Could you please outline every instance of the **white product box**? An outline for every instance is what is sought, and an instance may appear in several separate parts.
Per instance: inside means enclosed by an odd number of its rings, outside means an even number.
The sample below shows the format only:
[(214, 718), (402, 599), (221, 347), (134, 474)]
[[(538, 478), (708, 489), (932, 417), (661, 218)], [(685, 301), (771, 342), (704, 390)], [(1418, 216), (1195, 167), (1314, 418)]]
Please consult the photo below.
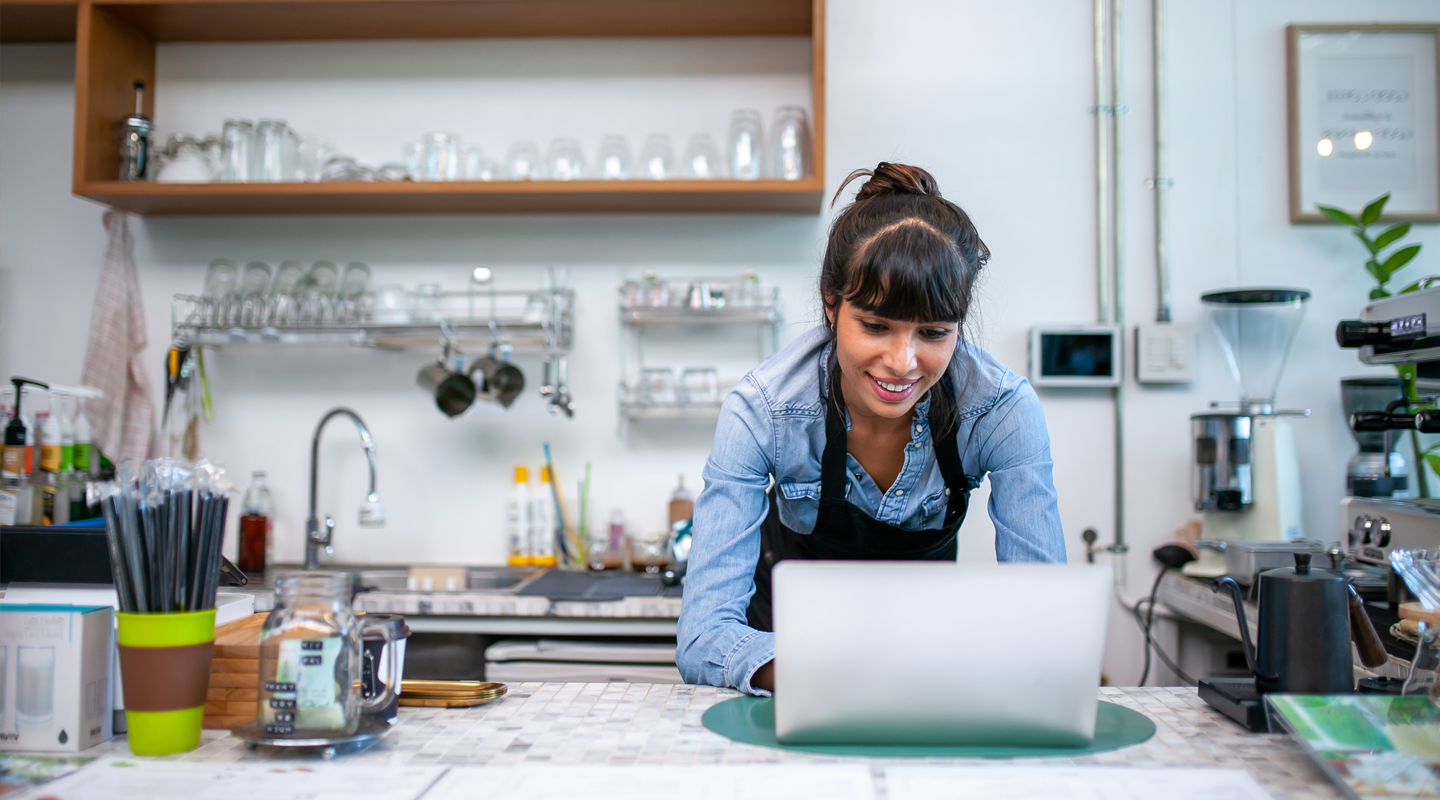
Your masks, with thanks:
[(113, 609), (102, 606), (0, 604), (0, 751), (78, 752), (112, 737), (112, 694), (110, 684), (114, 621)]

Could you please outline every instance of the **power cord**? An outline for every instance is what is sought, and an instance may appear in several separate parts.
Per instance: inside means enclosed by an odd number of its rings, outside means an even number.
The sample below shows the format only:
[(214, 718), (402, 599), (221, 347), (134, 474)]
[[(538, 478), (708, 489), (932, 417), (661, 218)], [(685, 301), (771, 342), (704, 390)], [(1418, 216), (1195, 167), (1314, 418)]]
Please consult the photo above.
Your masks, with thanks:
[[(1198, 682), (1182, 670), (1175, 662), (1152, 637), (1152, 630), (1158, 586), (1171, 567), (1162, 568), (1153, 585), (1150, 595), (1137, 601), (1130, 610), (1145, 637), (1146, 649), (1143, 675), (1138, 685), (1143, 686), (1148, 678), (1151, 662), (1151, 652), (1158, 656), (1163, 663), (1187, 685), (1194, 685)], [(1148, 604), (1146, 611), (1142, 616), (1141, 606)]]

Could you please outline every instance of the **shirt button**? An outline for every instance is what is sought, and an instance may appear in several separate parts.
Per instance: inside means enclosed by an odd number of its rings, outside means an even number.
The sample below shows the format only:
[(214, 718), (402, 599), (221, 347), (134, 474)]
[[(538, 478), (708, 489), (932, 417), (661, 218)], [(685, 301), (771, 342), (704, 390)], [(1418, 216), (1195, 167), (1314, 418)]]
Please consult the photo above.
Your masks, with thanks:
[(856, 479), (859, 480), (863, 479), (863, 472), (857, 471), (855, 474)]
[(950, 496), (951, 492), (949, 488), (948, 487), (944, 489), (944, 492), (945, 496)]
[(904, 494), (904, 490), (901, 490), (897, 489), (895, 493), (897, 497), (898, 496), (903, 496)]

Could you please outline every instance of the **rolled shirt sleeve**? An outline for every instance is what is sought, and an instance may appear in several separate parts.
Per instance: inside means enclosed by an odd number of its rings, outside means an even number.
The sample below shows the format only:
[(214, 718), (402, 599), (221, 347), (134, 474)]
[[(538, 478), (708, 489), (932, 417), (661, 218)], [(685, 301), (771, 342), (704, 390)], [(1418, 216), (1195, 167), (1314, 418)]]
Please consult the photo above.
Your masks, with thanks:
[(753, 577), (760, 552), (760, 527), (768, 512), (767, 490), (773, 469), (774, 436), (763, 394), (748, 379), (724, 399), (712, 449), (703, 472), (704, 487), (695, 505), (692, 542), (677, 633), (677, 666), (686, 682), (734, 687), (745, 693), (769, 694), (749, 684), (755, 672), (774, 657), (773, 634), (755, 630), (746, 623), (746, 611), (755, 589)]

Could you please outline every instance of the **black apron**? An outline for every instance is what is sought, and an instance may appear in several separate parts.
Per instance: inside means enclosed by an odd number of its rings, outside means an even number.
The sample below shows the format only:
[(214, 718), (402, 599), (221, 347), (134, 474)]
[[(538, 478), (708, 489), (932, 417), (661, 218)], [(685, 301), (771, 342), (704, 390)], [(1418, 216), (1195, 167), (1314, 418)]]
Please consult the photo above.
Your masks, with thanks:
[(781, 522), (774, 488), (769, 493), (769, 511), (761, 526), (761, 549), (754, 575), (755, 592), (747, 609), (747, 623), (756, 630), (773, 631), (771, 584), (773, 565), (786, 559), (829, 560), (914, 560), (955, 561), (958, 553), (957, 532), (967, 512), (970, 484), (963, 471), (955, 433), (937, 438), (934, 418), (930, 422), (937, 462), (949, 494), (943, 525), (939, 529), (908, 530), (877, 520), (847, 501), (847, 430), (842, 416), (833, 404), (827, 403), (826, 442), (821, 461), (821, 493), (814, 531), (809, 535), (794, 533)]

